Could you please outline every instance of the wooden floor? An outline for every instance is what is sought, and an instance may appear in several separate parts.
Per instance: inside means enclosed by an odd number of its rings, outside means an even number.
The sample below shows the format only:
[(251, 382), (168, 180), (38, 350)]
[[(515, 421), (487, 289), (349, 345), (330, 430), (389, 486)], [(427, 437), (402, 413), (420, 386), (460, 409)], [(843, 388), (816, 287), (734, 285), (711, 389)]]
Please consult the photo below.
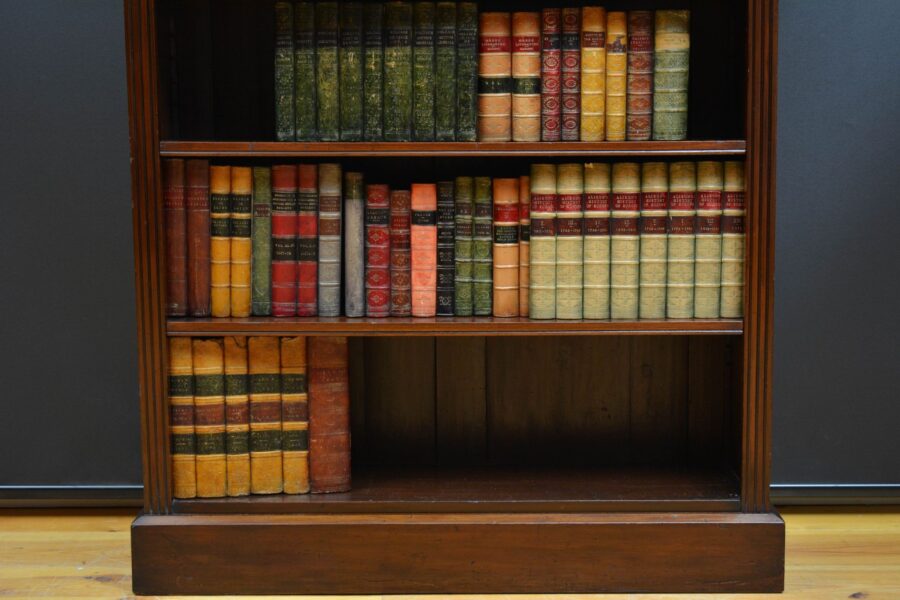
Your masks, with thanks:
[[(0, 510), (0, 597), (39, 598), (44, 597), (131, 598), (129, 528), (134, 512), (98, 509), (80, 511)], [(792, 509), (783, 510), (787, 526), (786, 591), (782, 598), (789, 600), (800, 598), (817, 600), (835, 598), (900, 599), (900, 509)], [(567, 596), (566, 600), (578, 598), (627, 598), (623, 596)], [(761, 598), (753, 595), (725, 595), (704, 598)], [(641, 595), (636, 598), (687, 598), (683, 596)], [(516, 600), (533, 600), (536, 596), (510, 596)], [(424, 596), (424, 600), (434, 600), (437, 596)]]

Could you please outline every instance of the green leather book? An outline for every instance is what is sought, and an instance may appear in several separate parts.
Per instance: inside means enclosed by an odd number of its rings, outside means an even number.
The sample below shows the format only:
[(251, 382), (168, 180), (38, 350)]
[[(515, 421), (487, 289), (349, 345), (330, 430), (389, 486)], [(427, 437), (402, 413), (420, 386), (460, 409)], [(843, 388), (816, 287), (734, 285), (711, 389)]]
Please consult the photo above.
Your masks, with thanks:
[(492, 192), (491, 177), (476, 177), (474, 184), (473, 252), (473, 310), (475, 316), (490, 316), (493, 312), (493, 271), (492, 252), (493, 240), (492, 223)]
[(417, 141), (433, 141), (435, 133), (435, 2), (419, 1), (414, 3), (413, 84), (413, 139)]
[(472, 177), (457, 177), (454, 184), (455, 204), (455, 234), (454, 251), (455, 271), (454, 286), (455, 284), (454, 307), (456, 316), (471, 316), (473, 312), (473, 284), (472, 280), (473, 270), (473, 226), (474, 204), (474, 181)]
[(337, 2), (318, 2), (315, 9), (316, 29), (316, 70), (317, 92), (317, 126), (319, 139), (325, 141), (338, 141), (340, 137), (340, 97), (338, 43), (339, 26)]
[(251, 306), (252, 314), (256, 316), (266, 316), (271, 314), (271, 172), (269, 167), (253, 167), (253, 185), (251, 233), (252, 241), (251, 284)]
[(315, 2), (295, 2), (294, 7), (294, 118), (296, 141), (312, 141), (317, 139), (316, 86), (316, 46), (315, 23)]
[(403, 1), (392, 1), (385, 4), (385, 28), (386, 34), (384, 56), (384, 139), (388, 141), (411, 141), (412, 130), (412, 3)]
[(687, 138), (688, 85), (689, 77), (690, 49), (689, 19), (691, 13), (687, 10), (657, 10), (655, 16), (655, 31), (652, 134), (654, 140), (683, 140)]
[(279, 141), (293, 141), (295, 137), (294, 112), (294, 58), (293, 35), (293, 7), (290, 1), (280, 1), (275, 3), (275, 48), (274, 69), (275, 91), (276, 137)]
[(383, 139), (383, 80), (384, 52), (383, 37), (384, 15), (384, 5), (380, 2), (364, 3), (363, 23), (364, 39), (364, 137), (365, 141), (379, 141)]
[(478, 51), (478, 5), (474, 2), (460, 2), (457, 6), (457, 70), (456, 79), (457, 93), (456, 97), (457, 107), (457, 122), (456, 141), (476, 141), (477, 105)]
[(456, 118), (456, 2), (436, 2), (435, 19), (435, 139), (439, 141), (455, 141)]
[(340, 137), (342, 141), (358, 141), (362, 140), (363, 118), (363, 89), (362, 4), (358, 2), (343, 2), (340, 9), (340, 119), (341, 125)]

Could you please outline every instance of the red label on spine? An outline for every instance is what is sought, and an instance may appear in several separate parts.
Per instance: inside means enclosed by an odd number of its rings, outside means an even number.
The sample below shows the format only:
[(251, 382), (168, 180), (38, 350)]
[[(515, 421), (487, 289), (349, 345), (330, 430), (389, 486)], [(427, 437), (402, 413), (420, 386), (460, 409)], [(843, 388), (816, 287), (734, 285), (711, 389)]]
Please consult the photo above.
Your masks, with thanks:
[(518, 223), (519, 217), (519, 204), (494, 204), (493, 217), (494, 223), (506, 223), (513, 222)]
[(664, 216), (646, 217), (641, 217), (640, 224), (641, 233), (646, 234), (665, 234), (667, 231), (667, 218)]
[(695, 207), (695, 192), (669, 192), (669, 209), (674, 210), (693, 210)]
[(557, 194), (532, 194), (531, 207), (531, 213), (554, 213), (557, 209)]
[(512, 39), (512, 52), (537, 52), (541, 50), (541, 41), (540, 36), (514, 36)]
[(482, 53), (493, 53), (510, 52), (511, 48), (511, 40), (509, 36), (487, 36), (483, 35), (480, 37), (479, 50)]
[(531, 218), (530, 233), (532, 238), (537, 237), (552, 237), (556, 235), (556, 224), (554, 218)]
[(612, 210), (619, 211), (639, 211), (640, 194), (636, 192), (628, 192), (626, 193), (613, 193), (612, 197), (613, 203)]
[(642, 194), (642, 210), (665, 210), (667, 206), (667, 192), (646, 192)]
[(692, 216), (675, 216), (669, 217), (668, 230), (669, 233), (675, 235), (690, 235), (695, 233), (695, 218)]
[(629, 235), (638, 235), (638, 227), (639, 219), (628, 217), (626, 218), (612, 218), (610, 221), (611, 231), (612, 235), (618, 235), (622, 236)]
[(606, 236), (610, 234), (610, 226), (608, 217), (586, 217), (584, 220), (584, 232), (585, 236)]
[(698, 235), (717, 235), (721, 233), (721, 218), (717, 215), (715, 216), (697, 216), (696, 229)]
[(583, 230), (582, 219), (579, 217), (567, 217), (563, 218), (558, 218), (556, 223), (557, 233), (558, 236), (579, 236), (583, 235)]
[(721, 229), (724, 234), (741, 234), (745, 233), (745, 218), (741, 215), (723, 215), (721, 221)]
[(722, 191), (700, 191), (697, 195), (697, 205), (700, 210), (722, 210)]
[(587, 193), (584, 195), (585, 201), (585, 211), (610, 211), (610, 193)]
[(745, 207), (745, 195), (743, 191), (726, 191), (724, 194), (724, 208), (732, 210), (743, 210)]
[(582, 209), (582, 194), (560, 194), (558, 197), (558, 212), (580, 212)]

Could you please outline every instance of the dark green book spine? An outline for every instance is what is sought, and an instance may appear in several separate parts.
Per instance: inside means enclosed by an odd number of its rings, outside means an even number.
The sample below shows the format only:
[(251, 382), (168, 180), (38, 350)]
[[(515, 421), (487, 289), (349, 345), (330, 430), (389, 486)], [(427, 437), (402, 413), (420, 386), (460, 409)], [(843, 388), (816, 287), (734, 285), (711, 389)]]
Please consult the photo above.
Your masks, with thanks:
[(316, 55), (317, 105), (317, 126), (319, 139), (325, 141), (338, 141), (340, 137), (340, 104), (338, 42), (339, 27), (337, 2), (318, 2), (315, 9), (316, 29)]
[(435, 20), (435, 120), (436, 140), (441, 141), (454, 141), (456, 132), (456, 2), (444, 2), (436, 3)]
[(457, 95), (457, 120), (456, 141), (476, 141), (477, 101), (478, 52), (478, 7), (476, 2), (460, 2), (457, 6), (457, 73), (456, 77)]
[(384, 15), (383, 4), (379, 2), (364, 3), (363, 21), (364, 25), (364, 140), (369, 141), (379, 141), (383, 139), (383, 84), (384, 50), (383, 37)]
[(252, 314), (256, 316), (269, 316), (271, 311), (271, 172), (269, 167), (253, 167), (252, 232), (251, 295)]
[(362, 4), (358, 2), (342, 2), (340, 10), (340, 97), (341, 131), (340, 136), (342, 141), (362, 141), (363, 117), (363, 66), (362, 29)]
[(276, 136), (278, 141), (293, 141), (295, 137), (294, 110), (294, 57), (293, 34), (293, 8), (290, 1), (280, 1), (275, 3), (275, 50), (274, 67), (275, 91)]
[(492, 247), (493, 243), (492, 232), (493, 219), (492, 210), (492, 180), (488, 177), (476, 177), (474, 181), (473, 253), (473, 307), (475, 316), (491, 316), (493, 311), (493, 266)]
[(392, 1), (385, 4), (385, 30), (386, 34), (384, 60), (384, 139), (388, 141), (410, 141), (412, 132), (412, 6), (410, 2), (400, 1)]
[(433, 141), (435, 135), (435, 2), (419, 1), (414, 4), (413, 80), (413, 139), (417, 141)]
[(454, 248), (455, 276), (454, 313), (458, 316), (473, 316), (473, 226), (474, 204), (474, 183), (472, 177), (456, 177), (454, 189), (455, 199), (455, 225)]
[(316, 47), (315, 24), (315, 2), (295, 2), (294, 7), (294, 119), (297, 141), (313, 141), (317, 139), (316, 93)]

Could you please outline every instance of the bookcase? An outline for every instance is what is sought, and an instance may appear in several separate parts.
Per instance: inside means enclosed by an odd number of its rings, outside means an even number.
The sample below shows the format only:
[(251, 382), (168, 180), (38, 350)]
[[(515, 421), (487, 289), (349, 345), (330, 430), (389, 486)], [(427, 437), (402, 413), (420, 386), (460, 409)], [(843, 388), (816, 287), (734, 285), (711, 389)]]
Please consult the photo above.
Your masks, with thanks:
[[(134, 590), (140, 594), (287, 593), (318, 594), (608, 592), (775, 592), (783, 587), (784, 525), (769, 500), (771, 412), (777, 0), (683, 0), (677, 5), (692, 10), (689, 140), (668, 142), (274, 142), (273, 3), (250, 0), (125, 0), (143, 461), (144, 506), (132, 529)], [(199, 157), (259, 164), (275, 159), (331, 159), (393, 179), (421, 173), (433, 180), (490, 168), (490, 173), (524, 172), (533, 161), (727, 158), (746, 161), (747, 228), (743, 319), (563, 321), (484, 317), (388, 318), (166, 318), (161, 159), (168, 157)], [(349, 336), (353, 485), (351, 493), (174, 500), (170, 478), (166, 385), (166, 336), (297, 335)], [(667, 8), (672, 3), (653, 0), (611, 0), (601, 5), (618, 10)], [(565, 3), (484, 1), (479, 7), (513, 11)]]

